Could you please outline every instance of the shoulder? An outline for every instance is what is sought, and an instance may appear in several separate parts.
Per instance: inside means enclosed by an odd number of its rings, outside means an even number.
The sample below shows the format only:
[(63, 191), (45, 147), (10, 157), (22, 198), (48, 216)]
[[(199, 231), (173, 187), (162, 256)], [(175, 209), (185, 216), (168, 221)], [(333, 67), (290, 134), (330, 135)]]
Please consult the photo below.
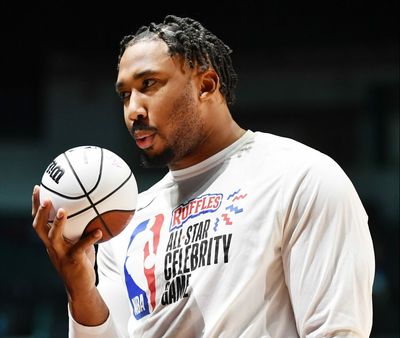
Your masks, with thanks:
[(254, 132), (253, 142), (251, 146), (252, 150), (251, 152), (254, 160), (257, 164), (262, 166), (267, 170), (277, 170), (283, 175), (295, 177), (300, 177), (306, 175), (318, 175), (318, 173), (324, 173), (343, 174), (343, 171), (337, 163), (329, 156), (311, 147), (293, 139), (263, 132)]
[(303, 159), (306, 160), (310, 158), (325, 156), (324, 154), (317, 150), (298, 141), (291, 138), (275, 135), (270, 133), (260, 132), (254, 132), (254, 144), (257, 150), (267, 154), (282, 158), (288, 160), (292, 159), (298, 161)]
[(354, 189), (353, 185), (347, 175), (337, 162), (329, 156), (307, 145), (292, 139), (262, 132), (254, 132), (254, 157), (257, 157), (260, 166), (266, 170), (274, 170), (278, 173), (282, 180), (284, 191), (289, 194), (306, 191), (310, 193), (317, 189), (321, 192), (340, 195)]

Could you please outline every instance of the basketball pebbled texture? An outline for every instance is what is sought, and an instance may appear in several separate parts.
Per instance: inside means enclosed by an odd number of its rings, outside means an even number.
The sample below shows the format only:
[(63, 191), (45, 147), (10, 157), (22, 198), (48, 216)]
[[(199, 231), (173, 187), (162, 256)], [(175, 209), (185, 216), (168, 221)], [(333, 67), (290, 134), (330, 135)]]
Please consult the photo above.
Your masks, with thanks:
[(77, 242), (82, 235), (99, 228), (103, 233), (103, 242), (117, 235), (126, 227), (133, 215), (136, 207), (138, 193), (136, 180), (129, 166), (117, 155), (107, 149), (95, 146), (81, 146), (70, 149), (56, 157), (47, 167), (42, 177), (40, 193), (40, 200), (50, 199), (53, 205), (49, 218), (49, 225), (53, 222), (56, 210), (62, 207), (66, 210), (68, 216), (64, 231), (64, 237), (71, 242)]

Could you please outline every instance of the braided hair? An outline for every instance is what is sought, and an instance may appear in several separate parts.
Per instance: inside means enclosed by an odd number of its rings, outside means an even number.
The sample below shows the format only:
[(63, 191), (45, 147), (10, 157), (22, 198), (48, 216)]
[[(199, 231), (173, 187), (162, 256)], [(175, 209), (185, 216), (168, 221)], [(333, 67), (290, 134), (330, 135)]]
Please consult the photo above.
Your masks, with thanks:
[(237, 75), (233, 68), (230, 55), (233, 51), (217, 37), (195, 20), (190, 18), (183, 18), (172, 15), (168, 15), (161, 24), (150, 23), (150, 26), (141, 26), (134, 35), (128, 35), (123, 38), (120, 43), (120, 51), (118, 61), (119, 62), (125, 50), (136, 42), (145, 39), (161, 39), (167, 44), (169, 52), (171, 56), (180, 55), (185, 59), (190, 67), (194, 68), (197, 64), (203, 72), (211, 66), (215, 70), (219, 77), (220, 81), (220, 91), (225, 98), (228, 105), (234, 104), (235, 99), (235, 95), (234, 91), (237, 84)]

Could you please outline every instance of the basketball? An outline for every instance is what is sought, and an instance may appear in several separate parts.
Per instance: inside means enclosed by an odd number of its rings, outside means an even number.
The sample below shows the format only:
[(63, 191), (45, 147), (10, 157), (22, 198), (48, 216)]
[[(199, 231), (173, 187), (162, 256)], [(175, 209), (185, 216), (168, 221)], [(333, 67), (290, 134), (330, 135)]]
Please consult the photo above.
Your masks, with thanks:
[(96, 146), (80, 146), (68, 150), (58, 156), (47, 166), (41, 180), (40, 191), (40, 201), (50, 198), (52, 205), (48, 222), (51, 227), (54, 220), (56, 212), (61, 207), (68, 213), (63, 235), (66, 240), (75, 243), (83, 236), (96, 229), (100, 229), (104, 235), (99, 242), (104, 242), (121, 233), (133, 216), (136, 208), (138, 192), (136, 180), (128, 164), (116, 154), (104, 148)]

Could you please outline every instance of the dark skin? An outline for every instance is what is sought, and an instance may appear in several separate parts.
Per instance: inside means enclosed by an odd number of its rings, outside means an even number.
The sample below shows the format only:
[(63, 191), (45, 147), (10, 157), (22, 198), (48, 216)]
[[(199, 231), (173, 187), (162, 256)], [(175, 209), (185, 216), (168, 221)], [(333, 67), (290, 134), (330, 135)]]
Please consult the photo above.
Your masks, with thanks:
[[(245, 132), (232, 118), (225, 100), (219, 90), (220, 86), (218, 75), (212, 68), (201, 72), (198, 67), (190, 68), (180, 56), (170, 56), (166, 44), (161, 40), (140, 40), (125, 50), (120, 62), (116, 88), (123, 101), (125, 123), (130, 131), (139, 118), (147, 129), (132, 132), (137, 144), (150, 159), (159, 156), (168, 148), (174, 149), (174, 154), (167, 164), (170, 170), (183, 169), (203, 161), (236, 141)], [(94, 245), (103, 235), (98, 229), (74, 245), (64, 240), (62, 235), (67, 216), (65, 210), (59, 209), (53, 225), (50, 229), (47, 223), (52, 201), (39, 202), (39, 187), (35, 186), (32, 197), (32, 206), (33, 226), (46, 248), (51, 261), (64, 282), (72, 315), (76, 321), (85, 326), (96, 326), (104, 323), (110, 312), (95, 285), (94, 256)]]

